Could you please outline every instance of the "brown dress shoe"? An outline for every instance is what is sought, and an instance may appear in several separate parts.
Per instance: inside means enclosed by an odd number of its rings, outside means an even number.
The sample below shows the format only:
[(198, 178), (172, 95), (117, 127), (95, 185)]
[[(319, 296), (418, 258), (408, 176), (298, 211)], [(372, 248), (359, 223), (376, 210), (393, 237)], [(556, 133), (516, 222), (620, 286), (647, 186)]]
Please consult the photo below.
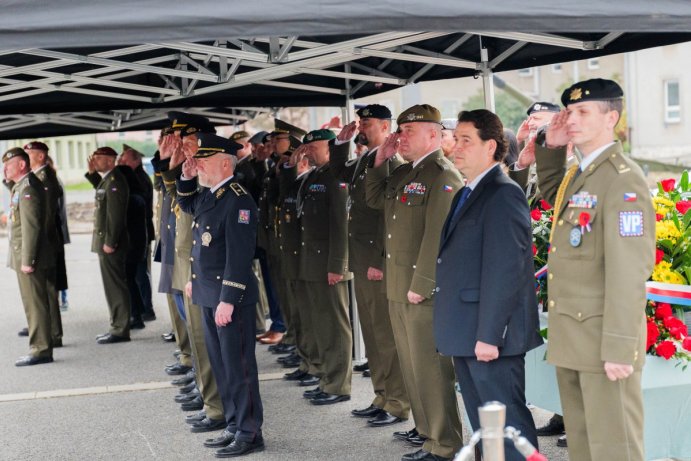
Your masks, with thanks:
[(255, 337), (257, 341), (259, 341), (267, 336), (271, 333), (270, 330), (267, 330), (262, 333), (256, 334)]
[(277, 332), (273, 331), (269, 331), (267, 335), (259, 340), (262, 344), (272, 345), (277, 344), (283, 339), (284, 335), (284, 333)]

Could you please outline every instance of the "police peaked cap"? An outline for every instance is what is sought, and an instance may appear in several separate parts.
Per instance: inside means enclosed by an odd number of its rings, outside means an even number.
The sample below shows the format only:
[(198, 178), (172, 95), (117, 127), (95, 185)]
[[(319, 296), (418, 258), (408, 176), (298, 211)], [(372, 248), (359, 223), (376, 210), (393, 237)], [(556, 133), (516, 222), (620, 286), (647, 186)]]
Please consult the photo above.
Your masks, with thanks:
[[(191, 114), (179, 111), (172, 111), (167, 114), (171, 124), (171, 128), (174, 130), (181, 130), (188, 126), (196, 127), (198, 131), (211, 132), (215, 132), (215, 129), (208, 119), (203, 116), (195, 114)], [(195, 133), (187, 133), (191, 135)]]
[(234, 141), (211, 133), (201, 132), (197, 133), (198, 139), (198, 149), (193, 158), (206, 158), (220, 153), (222, 154), (237, 155), (238, 150), (243, 149), (242, 145)]
[(307, 133), (307, 132), (295, 126), (281, 120), (277, 119), (275, 121), (275, 128), (271, 135), (274, 136), (280, 134), (288, 134), (292, 137), (298, 140), (302, 139)]

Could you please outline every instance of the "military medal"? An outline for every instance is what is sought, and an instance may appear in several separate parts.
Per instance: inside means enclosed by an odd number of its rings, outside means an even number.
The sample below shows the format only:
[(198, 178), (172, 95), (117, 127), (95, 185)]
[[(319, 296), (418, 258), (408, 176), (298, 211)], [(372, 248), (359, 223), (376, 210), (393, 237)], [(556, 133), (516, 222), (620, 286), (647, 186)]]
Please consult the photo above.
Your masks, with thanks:
[(570, 232), (569, 237), (569, 242), (573, 248), (580, 246), (582, 239), (582, 234), (581, 230), (577, 227), (574, 227)]
[(590, 214), (586, 212), (582, 212), (579, 216), (579, 221), (580, 229), (582, 236), (586, 231), (589, 232), (591, 231), (590, 220)]
[(212, 239), (212, 237), (210, 233), (208, 232), (204, 232), (201, 237), (202, 241), (202, 245), (208, 247)]
[(285, 223), (289, 223), (291, 222), (291, 218), (290, 214), (285, 214), (285, 218), (284, 219)]
[(349, 212), (352, 206), (352, 200), (350, 195), (349, 195), (346, 201), (346, 211)]

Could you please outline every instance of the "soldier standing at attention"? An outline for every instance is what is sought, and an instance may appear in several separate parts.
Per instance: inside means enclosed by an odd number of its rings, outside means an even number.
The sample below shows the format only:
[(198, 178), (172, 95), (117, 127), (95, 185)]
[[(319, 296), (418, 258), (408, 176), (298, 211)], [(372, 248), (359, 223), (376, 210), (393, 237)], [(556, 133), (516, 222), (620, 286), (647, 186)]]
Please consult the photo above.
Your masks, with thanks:
[[(404, 380), (417, 427), (411, 431), (395, 433), (395, 437), (407, 440), (425, 440), (421, 450), (403, 456), (402, 461), (416, 460), (433, 461), (450, 459), (462, 445), (462, 433), (454, 389), (455, 375), (450, 357), (443, 357), (436, 351), (433, 330), (433, 298), (435, 287), (436, 256), (439, 247), (442, 228), (454, 196), (462, 185), (462, 178), (440, 149), (442, 125), (439, 111), (430, 105), (416, 105), (401, 113), (397, 120), (400, 131), (388, 137), (378, 150), (367, 173), (367, 203), (373, 208), (384, 209), (386, 238), (385, 242), (386, 260), (385, 278), (393, 331)], [(398, 151), (407, 162), (393, 170), (388, 161)]]
[(8, 184), (13, 184), (11, 188), (9, 227), (10, 252), (8, 265), (17, 273), (20, 292), (27, 319), (30, 353), (15, 362), (15, 366), (27, 366), (52, 362), (51, 319), (47, 279), (54, 275), (55, 267), (55, 255), (46, 238), (46, 215), (45, 192), (41, 181), (31, 172), (29, 156), (20, 148), (11, 148), (2, 157), (4, 177)]
[[(369, 427), (378, 427), (396, 423), (408, 418), (410, 406), (396, 349), (384, 284), (384, 219), (383, 210), (370, 208), (366, 202), (366, 184), (367, 166), (391, 131), (392, 115), (387, 107), (373, 103), (358, 110), (359, 124), (355, 122), (347, 125), (338, 136), (331, 148), (331, 165), (341, 179), (347, 183), (349, 192), (348, 205), (348, 233), (349, 265), (354, 275), (354, 286), (358, 312), (375, 396), (369, 407), (350, 411), (354, 416), (368, 418)], [(354, 160), (348, 162), (351, 140), (357, 128), (356, 142), (366, 146), (367, 151)], [(396, 156), (390, 160), (390, 167), (395, 169), (402, 161)]]
[(95, 218), (91, 250), (99, 255), (99, 262), (106, 298), (110, 313), (110, 331), (97, 337), (97, 344), (107, 344), (130, 341), (130, 320), (131, 308), (126, 276), (126, 259), (128, 247), (128, 235), (126, 221), (129, 192), (127, 181), (120, 171), (115, 169), (116, 151), (109, 147), (99, 147), (88, 160), (88, 171), (85, 176), (96, 190), (95, 197)]
[[(623, 108), (623, 90), (612, 80), (594, 79), (574, 84), (562, 94), (562, 103), (567, 108), (553, 118), (544, 138), (535, 140), (538, 183), (542, 194), (555, 209), (549, 257), (549, 337), (547, 359), (556, 369), (568, 441), (569, 458), (576, 460), (615, 460), (640, 461), (644, 460), (641, 370), (645, 359), (646, 325), (644, 308), (646, 303), (645, 283), (653, 269), (655, 258), (655, 215), (647, 186), (640, 168), (624, 154), (614, 132)], [(582, 162), (567, 169), (566, 145), (571, 141), (582, 155)]]
[(242, 147), (233, 141), (212, 134), (198, 133), (199, 147), (194, 157), (185, 161), (181, 177), (177, 182), (178, 203), (183, 212), (192, 214), (195, 220), (192, 253), (192, 278), (186, 289), (193, 302), (202, 307), (207, 349), (224, 408), (227, 427), (215, 441), (228, 445), (216, 451), (216, 457), (234, 457), (265, 449), (262, 435), (263, 409), (259, 390), (255, 348), (255, 305), (258, 299), (257, 280), (252, 268), (257, 226), (257, 207), (252, 198), (243, 187), (234, 181), (235, 153)]

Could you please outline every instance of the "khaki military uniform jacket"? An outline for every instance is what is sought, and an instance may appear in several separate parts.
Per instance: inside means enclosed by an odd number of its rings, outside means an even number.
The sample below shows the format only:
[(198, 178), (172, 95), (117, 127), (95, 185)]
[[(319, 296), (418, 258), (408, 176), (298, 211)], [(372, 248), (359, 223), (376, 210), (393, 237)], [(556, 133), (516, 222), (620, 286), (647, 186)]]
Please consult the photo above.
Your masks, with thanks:
[[(633, 365), (639, 371), (644, 363), (646, 337), (645, 306), (646, 302), (645, 283), (651, 273), (655, 259), (655, 216), (649, 191), (639, 167), (624, 154), (618, 142), (605, 150), (581, 174), (570, 181), (553, 227), (552, 243), (548, 260), (549, 270), (549, 338), (547, 360), (554, 365), (579, 371), (604, 373), (604, 361)], [(548, 149), (537, 145), (536, 153), (539, 187), (546, 200), (553, 205), (566, 170), (566, 149)], [(587, 212), (591, 229), (581, 235), (579, 219)]]
[(27, 266), (32, 266), (39, 269), (47, 269), (55, 266), (55, 249), (47, 240), (45, 232), (47, 228), (45, 190), (41, 182), (34, 173), (30, 172), (12, 186), (11, 190), (9, 224), (10, 230), (10, 250), (8, 258), (8, 266), (16, 271), (20, 271), (22, 265)]
[(408, 304), (407, 293), (411, 291), (425, 297), (423, 305), (431, 305), (435, 287), (436, 256), (439, 250), (441, 232), (455, 194), (463, 185), (462, 177), (445, 157), (440, 149), (425, 157), (414, 169), (412, 163), (406, 163), (394, 169), (389, 161), (376, 168), (370, 167), (367, 174), (367, 204), (374, 208), (384, 209), (386, 237), (385, 241), (387, 296), (390, 301)]
[(172, 288), (176, 290), (184, 291), (185, 286), (191, 279), (191, 254), (193, 238), (193, 216), (182, 211), (177, 202), (177, 193), (176, 180), (181, 177), (182, 171), (182, 163), (174, 168), (167, 170), (161, 172), (163, 183), (167, 193), (171, 198), (172, 211), (175, 215), (176, 220), (174, 246), (175, 256), (175, 262), (173, 267), (172, 282)]
[(120, 252), (127, 253), (128, 235), (126, 224), (129, 189), (126, 178), (115, 168), (102, 178), (99, 173), (86, 173), (86, 178), (96, 187), (95, 202), (95, 217), (91, 251), (103, 255), (103, 244), (116, 248), (116, 253)]

